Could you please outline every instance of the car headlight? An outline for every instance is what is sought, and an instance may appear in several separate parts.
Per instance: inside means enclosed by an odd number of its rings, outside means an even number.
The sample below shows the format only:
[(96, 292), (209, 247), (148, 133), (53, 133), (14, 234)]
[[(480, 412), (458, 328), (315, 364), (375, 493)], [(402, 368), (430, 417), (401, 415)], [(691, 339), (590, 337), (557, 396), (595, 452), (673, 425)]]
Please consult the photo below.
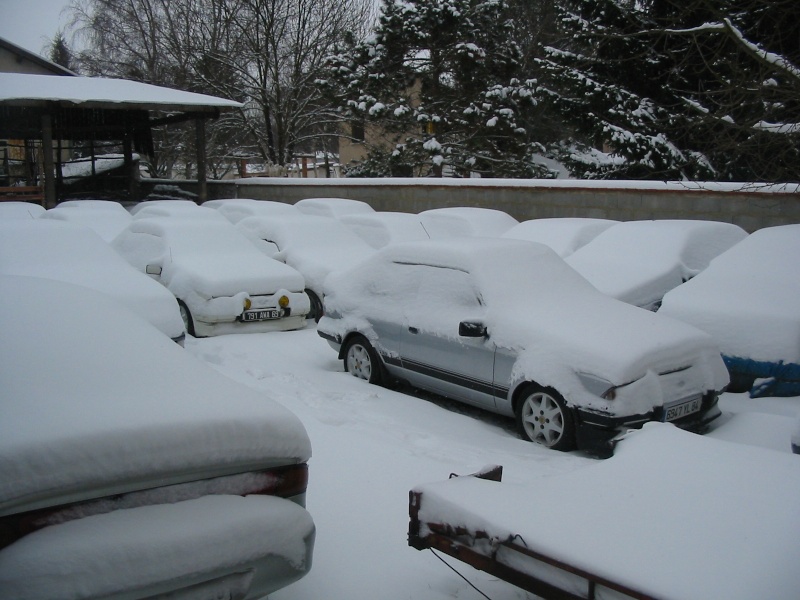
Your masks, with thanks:
[(251, 308), (252, 304), (251, 300), (249, 297), (244, 299), (244, 310), (248, 310)]
[(278, 303), (280, 307), (281, 308), (286, 309), (289, 304), (289, 300), (288, 296), (284, 295), (282, 295), (279, 299)]
[(578, 378), (586, 390), (599, 397), (608, 400), (613, 400), (616, 396), (616, 391), (619, 386), (615, 386), (610, 382), (600, 377), (591, 374), (583, 373), (577, 373)]

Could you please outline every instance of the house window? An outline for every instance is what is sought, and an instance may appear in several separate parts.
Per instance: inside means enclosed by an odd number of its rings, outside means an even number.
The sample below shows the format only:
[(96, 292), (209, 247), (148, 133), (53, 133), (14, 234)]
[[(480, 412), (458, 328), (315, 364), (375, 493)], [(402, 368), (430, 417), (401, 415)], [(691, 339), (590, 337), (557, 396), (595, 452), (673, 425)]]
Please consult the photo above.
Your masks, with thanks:
[(363, 123), (355, 123), (355, 122), (351, 124), (351, 136), (355, 142), (363, 142), (365, 139), (365, 131)]

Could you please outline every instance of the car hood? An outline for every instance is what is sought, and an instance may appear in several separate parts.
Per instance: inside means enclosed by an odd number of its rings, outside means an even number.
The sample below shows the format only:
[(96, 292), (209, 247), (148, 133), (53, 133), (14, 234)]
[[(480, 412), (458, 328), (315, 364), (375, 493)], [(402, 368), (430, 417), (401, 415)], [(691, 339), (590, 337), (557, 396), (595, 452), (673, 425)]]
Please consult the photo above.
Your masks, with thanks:
[(0, 515), (188, 481), (304, 462), (311, 456), (310, 441), (300, 421), (289, 411), (264, 394), (230, 380), (187, 353), (138, 316), (119, 307), (103, 295), (80, 287), (37, 278), (0, 276), (0, 319), (5, 341), (0, 347), (0, 478)]
[(512, 348), (521, 354), (545, 354), (563, 364), (569, 365), (573, 371), (601, 377), (615, 385), (623, 385), (641, 378), (649, 371), (661, 373), (700, 363), (710, 366), (708, 373), (707, 389), (720, 389), (727, 384), (726, 374), (719, 350), (711, 337), (698, 329), (678, 321), (598, 294), (581, 308), (575, 300), (538, 312), (535, 320), (488, 319), (489, 334), (498, 345)]
[(302, 292), (304, 288), (304, 278), (297, 270), (280, 262), (261, 255), (254, 250), (253, 254), (233, 255), (203, 255), (177, 258), (165, 265), (162, 275), (164, 283), (179, 297), (183, 297), (182, 290), (189, 289), (206, 298), (232, 296), (243, 291), (250, 295), (271, 294), (283, 289), (294, 292)]

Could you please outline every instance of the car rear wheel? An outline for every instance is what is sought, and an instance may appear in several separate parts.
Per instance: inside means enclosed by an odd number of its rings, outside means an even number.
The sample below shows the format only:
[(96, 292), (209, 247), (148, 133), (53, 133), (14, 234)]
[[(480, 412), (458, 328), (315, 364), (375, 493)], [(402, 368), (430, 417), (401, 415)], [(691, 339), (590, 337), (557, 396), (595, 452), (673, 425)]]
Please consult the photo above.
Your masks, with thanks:
[(557, 450), (566, 451), (575, 448), (575, 427), (572, 415), (561, 395), (551, 388), (531, 386), (523, 392), (517, 405), (516, 414), (519, 431), (523, 439)]
[(315, 319), (313, 320), (318, 323), (323, 314), (323, 305), (318, 295), (310, 289), (305, 289), (305, 292), (309, 298), (310, 302), (310, 309), (306, 319)]
[(367, 381), (373, 384), (381, 385), (384, 381), (383, 372), (383, 366), (377, 353), (368, 341), (362, 336), (358, 335), (349, 339), (344, 350), (344, 367), (347, 372), (354, 376)]
[(194, 336), (195, 334), (195, 329), (193, 324), (193, 320), (190, 312), (188, 308), (182, 301), (178, 300), (179, 307), (181, 316), (183, 320), (185, 329), (188, 334)]

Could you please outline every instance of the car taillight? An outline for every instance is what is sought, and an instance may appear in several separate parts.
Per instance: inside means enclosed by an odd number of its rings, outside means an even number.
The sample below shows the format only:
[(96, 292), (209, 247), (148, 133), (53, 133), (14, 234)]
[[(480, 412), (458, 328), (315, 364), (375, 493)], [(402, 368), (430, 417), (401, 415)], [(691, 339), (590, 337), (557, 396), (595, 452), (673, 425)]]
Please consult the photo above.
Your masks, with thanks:
[(53, 525), (93, 515), (148, 505), (174, 503), (210, 495), (270, 495), (285, 498), (300, 496), (306, 492), (308, 481), (308, 467), (306, 463), (281, 467), (141, 490), (0, 517), (0, 549), (37, 530)]

